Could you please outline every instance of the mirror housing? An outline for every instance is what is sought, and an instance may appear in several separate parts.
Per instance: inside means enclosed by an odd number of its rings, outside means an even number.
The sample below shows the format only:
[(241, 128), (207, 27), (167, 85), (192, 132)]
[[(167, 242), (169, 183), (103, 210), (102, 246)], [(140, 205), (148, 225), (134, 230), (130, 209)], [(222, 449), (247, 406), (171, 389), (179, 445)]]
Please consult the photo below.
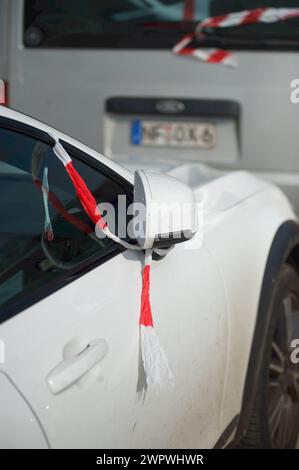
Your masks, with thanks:
[(198, 229), (197, 211), (197, 207), (194, 194), (191, 188), (179, 180), (166, 174), (155, 173), (142, 170), (135, 171), (134, 186), (134, 207), (135, 217), (137, 212), (138, 223), (134, 225), (134, 235), (141, 247), (145, 249), (168, 247), (178, 243), (186, 241), (192, 238)]

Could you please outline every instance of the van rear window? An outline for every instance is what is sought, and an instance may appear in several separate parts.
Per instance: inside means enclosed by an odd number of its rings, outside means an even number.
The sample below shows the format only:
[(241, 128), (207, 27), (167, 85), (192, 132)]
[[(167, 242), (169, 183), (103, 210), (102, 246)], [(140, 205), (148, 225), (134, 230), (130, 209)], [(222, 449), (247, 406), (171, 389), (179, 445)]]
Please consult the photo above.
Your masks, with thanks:
[[(197, 23), (207, 17), (221, 15), (226, 13), (259, 7), (299, 7), (299, 0), (180, 0), (25, 0), (24, 19), (24, 43), (25, 47), (54, 48), (88, 48), (167, 49), (173, 47), (178, 40), (187, 32), (192, 31)], [(299, 36), (299, 20), (292, 20), (287, 22), (271, 24), (260, 24), (229, 28), (221, 30), (210, 31), (205, 43), (219, 41), (219, 37), (227, 39), (229, 47), (238, 47), (255, 45), (268, 47), (272, 40), (275, 48), (283, 41), (298, 46)]]

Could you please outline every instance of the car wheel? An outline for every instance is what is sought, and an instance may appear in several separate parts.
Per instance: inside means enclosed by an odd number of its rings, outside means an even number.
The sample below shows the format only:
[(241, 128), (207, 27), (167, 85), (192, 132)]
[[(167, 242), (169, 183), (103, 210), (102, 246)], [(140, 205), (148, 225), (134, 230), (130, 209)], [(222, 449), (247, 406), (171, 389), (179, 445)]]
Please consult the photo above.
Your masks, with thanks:
[(290, 265), (284, 265), (277, 279), (270, 306), (270, 327), (264, 333), (267, 337), (261, 371), (258, 378), (257, 391), (247, 431), (240, 444), (242, 448), (272, 448), (286, 449), (295, 447), (299, 432), (299, 364), (292, 363), (291, 356), (292, 351), (291, 344), (292, 340), (299, 339), (299, 275)]

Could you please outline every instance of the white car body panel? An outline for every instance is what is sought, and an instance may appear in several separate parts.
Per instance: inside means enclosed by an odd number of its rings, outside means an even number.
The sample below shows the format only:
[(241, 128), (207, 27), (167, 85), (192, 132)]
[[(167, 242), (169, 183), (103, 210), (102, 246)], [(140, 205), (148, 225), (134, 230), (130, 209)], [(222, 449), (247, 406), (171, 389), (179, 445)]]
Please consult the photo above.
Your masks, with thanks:
[[(187, 166), (172, 170), (172, 174), (190, 183), (203, 209), (203, 245), (197, 238), (177, 246), (162, 260), (153, 263), (152, 276), (152, 304), (158, 332), (170, 362), (175, 378), (174, 389), (165, 388), (158, 394), (148, 391), (143, 402), (138, 396), (138, 325), (141, 278), (140, 274), (142, 255), (126, 251), (118, 255), (2, 324), (0, 328), (0, 337), (6, 344), (6, 361), (0, 368), (21, 391), (38, 417), (51, 447), (94, 448), (180, 448), (213, 447), (225, 428), (240, 411), (243, 390), (262, 281), (270, 246), (280, 225), (287, 220), (296, 220), (293, 210), (280, 190), (261, 180), (244, 172), (223, 175), (202, 166)], [(50, 371), (61, 362), (64, 346), (79, 337), (89, 341), (101, 337), (108, 343), (108, 355), (76, 384), (59, 394), (53, 395), (45, 382)], [(62, 134), (57, 132), (58, 137), (78, 147), (131, 181), (132, 175), (117, 164)], [(0, 107), (0, 115), (19, 120), (48, 132), (53, 129), (30, 118)], [(5, 442), (6, 424), (0, 419), (0, 446)], [(41, 437), (32, 433), (29, 446), (39, 446)], [(16, 413), (12, 402), (11, 413)]]
[(50, 447), (46, 437), (41, 428), (37, 417), (24, 397), (11, 381), (4, 373), (0, 371), (0, 389), (1, 393), (0, 410), (1, 421), (0, 430), (0, 436), (1, 448), (8, 449), (13, 448), (24, 449), (33, 447), (37, 449), (46, 449)]
[[(1, 328), (1, 337), (5, 340), (7, 361), (2, 368), (15, 382), (33, 406), (45, 429), (52, 447), (178, 447), (209, 446), (217, 440), (221, 427), (219, 419), (226, 359), (221, 349), (227, 350), (227, 315), (224, 291), (216, 268), (205, 248), (196, 252), (180, 247), (161, 262), (154, 263), (152, 275), (152, 305), (155, 313), (156, 327), (169, 359), (175, 378), (174, 390), (166, 388), (159, 393), (148, 392), (144, 401), (137, 396), (138, 364), (138, 324), (141, 281), (140, 275), (141, 257), (126, 253), (119, 255), (76, 281), (3, 324)], [(80, 386), (76, 385), (58, 395), (53, 396), (47, 388), (46, 376), (62, 359), (62, 351), (65, 344), (79, 336), (90, 340), (103, 337), (108, 343), (108, 355)], [(199, 273), (193, 272), (192, 266), (195, 256), (202, 269)], [(212, 282), (216, 293), (211, 306), (209, 286)], [(197, 283), (190, 282), (193, 276), (197, 278)], [(33, 328), (36, 334), (32, 337)], [(183, 365), (190, 364), (190, 368)]]
[[(228, 344), (226, 380), (222, 406), (222, 422), (225, 428), (231, 421), (233, 416), (239, 413), (241, 409), (242, 397), (251, 347), (262, 283), (270, 248), (275, 234), (284, 220), (294, 220), (294, 215), (287, 199), (277, 187), (269, 190), (263, 191), (249, 198), (224, 214), (218, 214), (218, 231), (217, 224), (211, 224), (204, 234), (205, 245), (212, 254), (217, 264), (225, 286), (227, 303), (229, 312), (228, 319), (228, 327), (229, 335)], [(229, 248), (233, 246), (233, 255)]]

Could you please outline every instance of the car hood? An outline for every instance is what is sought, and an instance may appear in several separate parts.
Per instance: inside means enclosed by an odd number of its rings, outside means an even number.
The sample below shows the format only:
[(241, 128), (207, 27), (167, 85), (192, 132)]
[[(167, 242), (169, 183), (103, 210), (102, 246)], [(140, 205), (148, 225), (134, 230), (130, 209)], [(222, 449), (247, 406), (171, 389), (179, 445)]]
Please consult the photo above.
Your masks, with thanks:
[(116, 159), (118, 163), (133, 172), (137, 169), (141, 168), (150, 171), (164, 172), (182, 181), (193, 189), (197, 201), (203, 203), (205, 212), (211, 212), (213, 213), (226, 210), (240, 203), (255, 194), (265, 190), (271, 186), (270, 183), (246, 171), (222, 171), (204, 164), (198, 163), (187, 163), (183, 165), (176, 165), (172, 162), (165, 162), (161, 161), (155, 165), (146, 159), (137, 158), (133, 161), (132, 158), (127, 159), (123, 156)]
[(174, 168), (168, 171), (168, 173), (184, 182), (193, 189), (195, 196), (198, 201), (203, 203), (205, 212), (220, 212), (231, 208), (239, 204), (250, 197), (271, 187), (271, 184), (246, 171), (221, 171), (202, 164), (193, 164), (189, 165), (185, 165)]

